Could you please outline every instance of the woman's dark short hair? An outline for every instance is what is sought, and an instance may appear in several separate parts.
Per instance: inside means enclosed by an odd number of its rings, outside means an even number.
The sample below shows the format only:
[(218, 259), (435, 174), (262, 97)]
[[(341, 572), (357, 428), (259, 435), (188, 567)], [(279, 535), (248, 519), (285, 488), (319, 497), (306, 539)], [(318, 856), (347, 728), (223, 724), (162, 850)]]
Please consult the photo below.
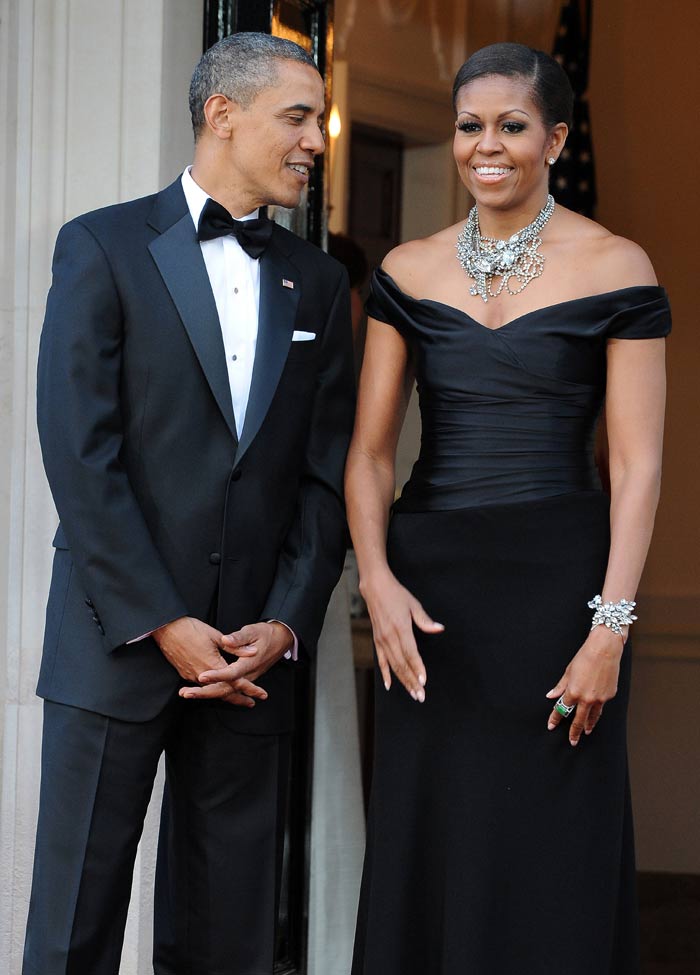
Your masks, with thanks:
[(483, 47), (470, 56), (457, 73), (453, 87), (453, 106), (455, 110), (458, 93), (464, 87), (479, 78), (490, 76), (501, 76), (521, 79), (529, 85), (533, 100), (539, 109), (544, 126), (550, 129), (562, 121), (571, 129), (574, 95), (569, 79), (560, 64), (545, 52), (516, 43), (502, 42)]

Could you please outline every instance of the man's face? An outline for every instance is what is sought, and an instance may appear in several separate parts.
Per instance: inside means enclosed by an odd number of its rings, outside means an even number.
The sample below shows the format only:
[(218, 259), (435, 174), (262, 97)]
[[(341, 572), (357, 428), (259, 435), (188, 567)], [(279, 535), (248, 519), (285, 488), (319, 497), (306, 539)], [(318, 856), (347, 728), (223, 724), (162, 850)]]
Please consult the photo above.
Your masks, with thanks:
[(322, 131), (324, 107), (324, 87), (319, 73), (310, 66), (290, 60), (279, 60), (277, 85), (263, 90), (245, 110), (235, 103), (229, 103), (233, 128), (232, 137), (227, 147), (225, 181), (251, 203), (249, 209), (268, 204), (292, 208), (298, 205), (314, 165), (314, 159), (325, 147)]

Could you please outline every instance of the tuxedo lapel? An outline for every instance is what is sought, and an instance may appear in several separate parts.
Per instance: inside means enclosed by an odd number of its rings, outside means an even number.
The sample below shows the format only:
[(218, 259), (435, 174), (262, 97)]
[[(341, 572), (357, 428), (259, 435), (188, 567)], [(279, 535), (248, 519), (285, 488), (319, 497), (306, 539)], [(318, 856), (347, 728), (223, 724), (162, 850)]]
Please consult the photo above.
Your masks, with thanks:
[(236, 457), (237, 464), (261, 428), (276, 389), (290, 348), (297, 310), (301, 285), (299, 270), (289, 259), (279, 246), (274, 235), (260, 262), (260, 298), (258, 334), (251, 386), (244, 424), (239, 441)]
[(179, 181), (160, 193), (149, 223), (162, 233), (149, 244), (149, 249), (176, 307), (210, 388), (234, 438), (237, 436), (221, 328), (214, 298), (193, 223)]

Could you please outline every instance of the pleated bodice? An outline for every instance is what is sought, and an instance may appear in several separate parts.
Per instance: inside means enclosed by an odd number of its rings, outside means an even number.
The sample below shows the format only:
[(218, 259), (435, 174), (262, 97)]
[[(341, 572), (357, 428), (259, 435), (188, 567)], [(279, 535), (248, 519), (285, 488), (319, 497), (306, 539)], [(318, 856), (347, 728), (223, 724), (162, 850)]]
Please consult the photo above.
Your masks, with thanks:
[(402, 511), (439, 510), (541, 499), (600, 487), (592, 450), (596, 422), (605, 396), (607, 339), (612, 338), (647, 338), (664, 336), (671, 330), (670, 311), (665, 290), (656, 286), (639, 286), (562, 302), (528, 313), (492, 330), (459, 309), (433, 300), (409, 297), (381, 267), (373, 276), (367, 309), (370, 316), (394, 326), (405, 338), (414, 359), (422, 425), (420, 454), (395, 509)]

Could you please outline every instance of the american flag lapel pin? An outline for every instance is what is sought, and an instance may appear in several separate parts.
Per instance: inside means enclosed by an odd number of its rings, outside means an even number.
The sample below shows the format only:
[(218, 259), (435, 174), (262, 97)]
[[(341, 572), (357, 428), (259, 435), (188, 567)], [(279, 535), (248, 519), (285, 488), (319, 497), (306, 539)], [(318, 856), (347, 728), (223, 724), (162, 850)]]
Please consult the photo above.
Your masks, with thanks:
[(295, 285), (293, 281), (285, 278), (284, 279), (283, 277), (282, 282), (283, 287), (293, 290)]

